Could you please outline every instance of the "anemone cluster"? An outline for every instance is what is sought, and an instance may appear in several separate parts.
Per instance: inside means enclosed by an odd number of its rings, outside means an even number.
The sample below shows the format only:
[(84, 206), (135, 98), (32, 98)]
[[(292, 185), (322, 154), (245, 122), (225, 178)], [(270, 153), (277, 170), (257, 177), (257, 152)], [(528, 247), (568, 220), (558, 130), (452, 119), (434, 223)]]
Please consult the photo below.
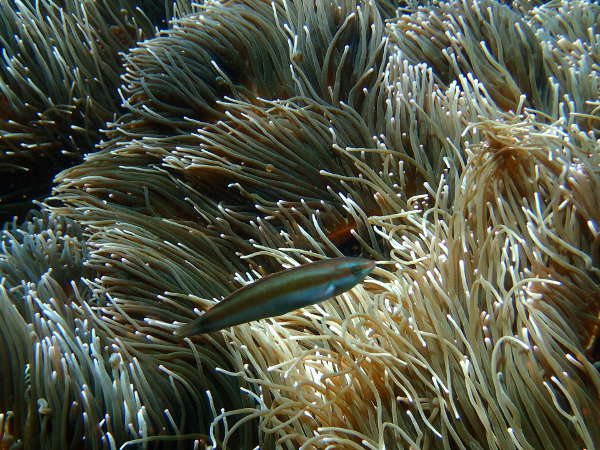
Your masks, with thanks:
[[(31, 198), (42, 199), (24, 220), (7, 221), (0, 240), (0, 448), (62, 449), (193, 448), (359, 448), (592, 449), (600, 444), (600, 374), (594, 365), (600, 358), (600, 33), (600, 6), (587, 1), (501, 3), (493, 0), (408, 3), (367, 0), (179, 0), (161, 8), (127, 0), (11, 0), (0, 4), (0, 34), (3, 56), (0, 79), (0, 166), (9, 181), (0, 195), (5, 215), (31, 207)], [(377, 259), (378, 266), (362, 284), (332, 300), (281, 316), (181, 340), (172, 332), (236, 288), (283, 268), (343, 254)], [(52, 193), (45, 195), (41, 172), (48, 184), (55, 175)]]

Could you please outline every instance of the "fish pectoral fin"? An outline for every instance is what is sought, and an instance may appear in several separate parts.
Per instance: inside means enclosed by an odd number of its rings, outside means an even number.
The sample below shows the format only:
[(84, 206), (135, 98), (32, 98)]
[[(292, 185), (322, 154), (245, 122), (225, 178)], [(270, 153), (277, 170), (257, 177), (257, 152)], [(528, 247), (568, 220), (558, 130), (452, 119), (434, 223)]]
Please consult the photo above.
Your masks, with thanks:
[(335, 292), (335, 287), (334, 285), (330, 283), (328, 287), (326, 289), (324, 293), (324, 296), (327, 298), (334, 296)]
[(300, 301), (295, 305), (293, 309), (295, 309), (313, 305), (320, 302), (330, 298), (335, 295), (335, 287), (333, 284), (329, 284), (328, 286), (323, 289), (316, 289), (304, 295)]

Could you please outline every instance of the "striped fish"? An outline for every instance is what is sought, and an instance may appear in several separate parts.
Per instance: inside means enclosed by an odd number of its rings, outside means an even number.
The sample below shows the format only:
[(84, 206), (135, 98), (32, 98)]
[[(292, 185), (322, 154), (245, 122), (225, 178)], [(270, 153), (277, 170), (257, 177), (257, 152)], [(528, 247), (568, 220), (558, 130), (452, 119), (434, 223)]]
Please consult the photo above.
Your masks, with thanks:
[(235, 291), (208, 310), (200, 317), (192, 322), (181, 327), (175, 331), (176, 335), (183, 337), (190, 335), (216, 331), (232, 326), (264, 318), (282, 315), (296, 309), (320, 302), (347, 291), (360, 282), (375, 268), (375, 262), (364, 258), (341, 257), (310, 263), (275, 273), (260, 279)]

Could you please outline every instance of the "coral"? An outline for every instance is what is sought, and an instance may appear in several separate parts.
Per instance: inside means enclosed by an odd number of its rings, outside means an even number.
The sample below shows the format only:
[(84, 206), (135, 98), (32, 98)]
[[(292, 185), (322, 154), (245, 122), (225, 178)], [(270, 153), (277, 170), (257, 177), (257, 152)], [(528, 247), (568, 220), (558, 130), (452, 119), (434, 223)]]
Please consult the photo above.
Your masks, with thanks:
[[(8, 225), (2, 236), (0, 353), (10, 364), (3, 370), (0, 423), (4, 446), (114, 448), (140, 446), (151, 448), (384, 448), (593, 448), (600, 440), (598, 345), (600, 281), (598, 87), (597, 7), (587, 2), (501, 4), (490, 0), (409, 4), (353, 0), (226, 0), (193, 5), (179, 0), (172, 6), (173, 22), (123, 56), (119, 107), (111, 98), (115, 120), (91, 128), (104, 138), (83, 162), (58, 174), (52, 195), (26, 223)], [(343, 254), (375, 258), (379, 265), (363, 283), (335, 299), (281, 316), (181, 340), (171, 332), (238, 287), (285, 267)]]

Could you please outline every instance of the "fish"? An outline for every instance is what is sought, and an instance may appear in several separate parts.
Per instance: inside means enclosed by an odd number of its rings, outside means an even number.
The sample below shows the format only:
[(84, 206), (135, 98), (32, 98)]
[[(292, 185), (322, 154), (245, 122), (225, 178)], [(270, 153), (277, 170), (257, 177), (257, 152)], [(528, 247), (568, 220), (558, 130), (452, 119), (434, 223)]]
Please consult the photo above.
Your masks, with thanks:
[(217, 331), (233, 326), (265, 318), (279, 316), (300, 308), (321, 302), (349, 290), (362, 281), (376, 266), (375, 261), (357, 257), (338, 257), (310, 263), (274, 273), (262, 278), (235, 291), (206, 311), (203, 315), (191, 322), (180, 327), (174, 331), (175, 335), (183, 337)]

